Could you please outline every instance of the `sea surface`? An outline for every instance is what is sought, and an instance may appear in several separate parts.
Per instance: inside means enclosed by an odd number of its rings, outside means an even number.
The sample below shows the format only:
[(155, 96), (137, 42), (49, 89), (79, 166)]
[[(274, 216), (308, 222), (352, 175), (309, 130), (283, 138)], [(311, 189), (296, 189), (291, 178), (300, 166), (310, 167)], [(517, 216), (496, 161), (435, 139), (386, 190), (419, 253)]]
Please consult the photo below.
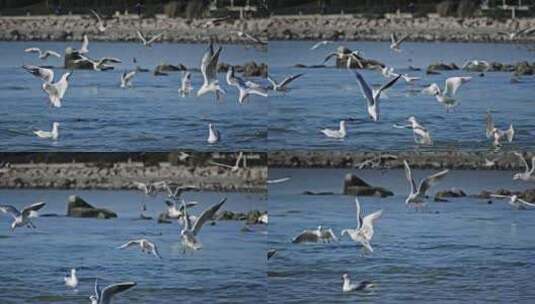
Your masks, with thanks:
[[(419, 211), (405, 207), (404, 203), (409, 187), (402, 170), (379, 171), (375, 170), (305, 169), (271, 169), (270, 178), (292, 177), (287, 183), (269, 185), (269, 208), (270, 216), (268, 246), (279, 251), (268, 262), (268, 297), (272, 303), (533, 303), (535, 299), (535, 284), (532, 278), (535, 270), (535, 210), (514, 210), (505, 201), (470, 198), (456, 198), (444, 203), (430, 202), (425, 210)], [(339, 237), (341, 229), (356, 227), (354, 197), (337, 194), (317, 196), (303, 195), (304, 191), (341, 193), (344, 174), (354, 172), (373, 185), (384, 186), (396, 194), (391, 198), (359, 197), (365, 215), (383, 208), (383, 215), (375, 224), (375, 235), (371, 243), (374, 249), (374, 254), (367, 253), (346, 236), (338, 242), (327, 244), (292, 244), (291, 239), (305, 229), (314, 229), (319, 225), (333, 229)], [(479, 193), (483, 190), (496, 190), (501, 188), (516, 190), (530, 188), (529, 184), (513, 182), (509, 171), (452, 171), (443, 181), (430, 190), (431, 198), (436, 191), (457, 187), (469, 194)], [(348, 273), (354, 281), (370, 280), (377, 287), (367, 292), (342, 293), (342, 273)], [(418, 179), (434, 171), (414, 170), (413, 175)]]
[[(99, 58), (109, 56), (121, 59), (123, 63), (117, 65), (115, 70), (102, 72), (83, 70), (75, 70), (70, 78), (70, 84), (61, 108), (49, 108), (47, 94), (41, 90), (41, 81), (21, 68), (23, 64), (45, 65), (54, 66), (56, 80), (63, 74), (63, 58), (50, 57), (45, 61), (39, 60), (35, 54), (24, 53), (24, 48), (37, 47), (62, 53), (68, 45), (78, 49), (80, 42), (0, 42), (0, 143), (0, 151), (167, 151), (173, 149), (189, 149), (199, 151), (212, 151), (263, 150), (266, 144), (268, 99), (253, 95), (247, 104), (238, 105), (237, 89), (226, 84), (223, 73), (219, 73), (219, 81), (227, 93), (223, 102), (216, 102), (214, 94), (197, 97), (196, 93), (204, 79), (199, 71), (201, 58), (207, 48), (206, 44), (155, 43), (150, 49), (138, 43), (89, 42), (89, 58)], [(235, 45), (224, 45), (219, 62), (240, 65), (252, 61), (266, 63), (266, 53), (256, 49)], [(152, 72), (159, 63), (180, 64), (198, 70), (192, 73), (194, 93), (184, 98), (178, 94), (182, 72), (170, 72), (168, 76), (154, 76)], [(50, 131), (53, 121), (60, 122), (60, 139), (56, 141), (39, 139), (31, 131), (37, 129)], [(148, 68), (151, 72), (137, 73), (133, 80), (133, 87), (126, 89), (119, 88), (121, 74), (126, 70), (131, 70), (137, 67)], [(213, 123), (220, 132), (222, 140), (214, 145), (207, 145), (208, 123)]]
[[(77, 191), (55, 190), (0, 190), (1, 202), (20, 207), (36, 201), (45, 201), (46, 205), (40, 212), (41, 217), (33, 220), (38, 229), (17, 228), (14, 233), (9, 230), (11, 219), (6, 215), (0, 216), (0, 298), (2, 303), (90, 303), (88, 298), (93, 292), (94, 281), (97, 277), (101, 286), (126, 281), (135, 281), (137, 286), (116, 298), (115, 303), (216, 303), (249, 303), (266, 298), (267, 287), (265, 254), (266, 242), (266, 226), (253, 225), (250, 232), (241, 232), (244, 222), (232, 221), (218, 221), (214, 226), (207, 224), (197, 236), (204, 247), (196, 252), (183, 253), (180, 241), (178, 224), (158, 224), (155, 219), (164, 209), (163, 196), (144, 200), (148, 209), (144, 214), (154, 216), (154, 220), (139, 220), (139, 213), (142, 194), (136, 191)], [(204, 192), (184, 193), (184, 199), (198, 201), (199, 205), (189, 210), (195, 215), (223, 198), (229, 197), (222, 210), (246, 212), (252, 209), (266, 210), (265, 195), (254, 194)], [(65, 215), (67, 200), (70, 194), (77, 194), (95, 206), (108, 208), (118, 213), (118, 218), (110, 220), (44, 216), (48, 214)], [(132, 248), (121, 250), (117, 247), (134, 238), (148, 238), (158, 246), (162, 259), (141, 253), (139, 249)], [(75, 266), (80, 282), (76, 292), (64, 286), (63, 277)]]
[[(529, 50), (529, 46), (516, 44), (472, 43), (403, 43), (401, 54), (390, 51), (388, 42), (338, 42), (310, 50), (317, 41), (302, 41), (290, 42), (276, 41), (270, 43), (268, 58), (271, 76), (280, 81), (288, 75), (305, 74), (290, 84), (289, 92), (273, 94), (270, 98), (268, 143), (271, 150), (287, 149), (387, 150), (491, 150), (490, 142), (485, 136), (485, 118), (487, 110), (491, 110), (497, 128), (506, 129), (512, 123), (516, 132), (513, 143), (505, 145), (504, 149), (534, 148), (535, 144), (535, 78), (531, 76), (520, 77), (516, 83), (511, 82), (512, 73), (500, 72), (488, 72), (482, 77), (477, 73), (459, 70), (443, 72), (438, 75), (426, 75), (427, 65), (438, 62), (455, 63), (461, 67), (466, 60), (485, 60), (490, 62), (513, 63), (522, 61), (535, 62), (535, 52)], [(364, 57), (379, 60), (398, 72), (422, 79), (413, 84), (408, 84), (401, 79), (382, 96), (380, 103), (380, 121), (374, 122), (368, 118), (365, 100), (353, 74), (345, 69), (334, 69), (334, 58), (327, 63), (328, 68), (295, 68), (295, 64), (320, 65), (328, 53), (335, 51), (339, 45), (363, 52)], [(459, 104), (455, 109), (449, 112), (431, 96), (421, 94), (422, 89), (432, 83), (436, 83), (443, 89), (446, 78), (454, 76), (472, 76), (472, 81), (461, 87), (457, 93)], [(392, 124), (405, 124), (409, 116), (414, 116), (431, 134), (435, 145), (416, 147), (411, 129), (394, 129)], [(337, 129), (340, 120), (346, 119), (348, 134), (344, 140), (329, 139), (319, 132), (324, 128)], [(367, 70), (360, 73), (374, 87), (380, 87), (386, 80), (379, 71)], [(409, 66), (422, 69), (420, 71), (410, 71)]]

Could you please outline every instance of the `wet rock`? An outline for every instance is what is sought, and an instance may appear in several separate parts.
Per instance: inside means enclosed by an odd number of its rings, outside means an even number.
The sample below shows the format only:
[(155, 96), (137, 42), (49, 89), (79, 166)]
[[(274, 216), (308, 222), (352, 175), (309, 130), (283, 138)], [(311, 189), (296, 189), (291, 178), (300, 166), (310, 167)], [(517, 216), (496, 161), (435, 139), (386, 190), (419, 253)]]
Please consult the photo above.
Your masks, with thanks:
[(176, 65), (168, 64), (160, 64), (154, 69), (160, 72), (167, 72), (186, 71), (187, 69), (187, 67), (185, 65), (181, 64)]
[(427, 69), (427, 73), (430, 74), (430, 72), (439, 71), (444, 71), (459, 70), (459, 67), (454, 63), (447, 64), (445, 63), (432, 63), (434, 64), (430, 64)]
[(353, 174), (347, 174), (344, 180), (343, 190), (343, 194), (347, 195), (368, 196), (383, 197), (393, 196), (393, 192), (381, 187), (372, 186), (357, 176)]
[(534, 73), (534, 67), (533, 67), (527, 62), (521, 62), (515, 65), (514, 74), (516, 76), (533, 75)]
[(246, 224), (249, 225), (259, 224), (263, 224), (264, 223), (259, 220), (264, 214), (265, 216), (266, 212), (262, 212), (258, 210), (252, 210), (246, 213), (238, 212), (234, 212), (226, 210), (216, 215), (216, 219), (226, 221), (224, 220), (242, 221), (246, 221)]
[[(82, 61), (76, 62), (75, 61), (82, 58), (73, 48), (69, 47), (68, 46), (65, 50), (64, 55), (64, 65), (65, 69), (85, 69), (92, 70), (93, 66), (90, 62), (86, 61)], [(113, 66), (109, 68), (113, 69)]]
[[(243, 77), (267, 77), (268, 69), (267, 64), (263, 63), (259, 64), (253, 61), (246, 63), (242, 65), (234, 65), (235, 70), (237, 73), (241, 73)], [(217, 69), (218, 72), (225, 73), (227, 72), (231, 65), (226, 63), (219, 63)]]
[(116, 213), (107, 209), (101, 208), (96, 208), (85, 201), (81, 198), (75, 195), (71, 195), (68, 200), (67, 212), (67, 216), (73, 217), (94, 218), (100, 218), (105, 219), (114, 218), (118, 217)]
[(307, 191), (309, 190), (305, 191), (304, 190), (303, 195), (306, 195), (319, 196), (326, 195), (335, 195), (335, 193), (333, 192), (323, 192)]
[(467, 196), (465, 192), (461, 189), (457, 188), (450, 188), (452, 189), (437, 192), (435, 195), (434, 200), (436, 202), (446, 202), (450, 201), (445, 198), (454, 198), (465, 197)]

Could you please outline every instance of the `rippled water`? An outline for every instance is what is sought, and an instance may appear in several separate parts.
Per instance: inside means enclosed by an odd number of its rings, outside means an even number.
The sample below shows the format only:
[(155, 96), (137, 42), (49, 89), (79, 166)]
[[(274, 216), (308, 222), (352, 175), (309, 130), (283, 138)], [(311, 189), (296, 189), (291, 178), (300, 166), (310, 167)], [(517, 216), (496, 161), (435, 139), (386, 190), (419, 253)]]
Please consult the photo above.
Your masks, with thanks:
[[(383, 175), (378, 171), (358, 171), (359, 175), (369, 182), (392, 190), (396, 196), (384, 199), (361, 197), (360, 202), (366, 214), (383, 208), (383, 217), (377, 221), (373, 243), (375, 254), (367, 255), (348, 238), (332, 244), (292, 245), (291, 239), (304, 229), (313, 229), (319, 225), (331, 227), (338, 234), (342, 229), (355, 227), (355, 210), (353, 197), (340, 195), (306, 196), (301, 194), (304, 190), (341, 192), (343, 175), (348, 170), (310, 169), (293, 170), (272, 169), (269, 178), (292, 177), (288, 183), (270, 185), (269, 204), (270, 219), (268, 247), (278, 249), (279, 253), (268, 261), (268, 293), (272, 303), (278, 303), (281, 298), (290, 303), (345, 303), (349, 302), (382, 303), (532, 303), (535, 299), (535, 284), (532, 279), (535, 268), (535, 210), (520, 211), (514, 210), (504, 202), (496, 201), (489, 205), (486, 200), (470, 198), (453, 199), (448, 203), (430, 203), (427, 211), (418, 213), (406, 208), (403, 203), (409, 188), (401, 170), (392, 170)], [(472, 194), (484, 189), (495, 190), (499, 188), (518, 189), (529, 188), (526, 184), (511, 182), (512, 171), (453, 171), (432, 192), (456, 186)], [(342, 276), (345, 271), (355, 280), (371, 280), (378, 286), (372, 292), (341, 294)], [(414, 174), (418, 178), (431, 171), (415, 170)]]
[[(10, 217), (0, 216), (0, 295), (1, 303), (89, 303), (88, 297), (93, 291), (94, 278), (98, 277), (102, 285), (124, 281), (135, 281), (138, 285), (133, 289), (118, 297), (115, 303), (204, 303), (217, 301), (223, 303), (248, 303), (266, 297), (265, 257), (266, 235), (265, 227), (252, 227), (253, 232), (240, 232), (243, 222), (231, 221), (220, 221), (214, 226), (206, 225), (198, 236), (204, 248), (192, 254), (183, 254), (179, 239), (178, 225), (174, 224), (157, 224), (155, 220), (150, 221), (138, 219), (141, 194), (133, 191), (77, 191), (76, 193), (98, 207), (106, 207), (118, 213), (119, 218), (110, 220), (86, 219), (63, 217), (43, 217), (33, 220), (38, 228), (35, 232), (25, 228), (18, 229), (13, 233), (9, 231)], [(3, 204), (8, 202), (18, 207), (40, 199), (47, 203), (40, 215), (50, 213), (65, 214), (67, 197), (74, 191), (46, 190), (0, 190)], [(224, 197), (229, 198), (222, 209), (245, 212), (252, 209), (266, 210), (266, 202), (262, 195), (254, 194), (196, 192), (184, 194), (186, 199), (199, 201), (200, 205), (191, 210), (195, 214)], [(120, 250), (116, 248), (128, 240), (142, 237), (150, 239), (158, 245), (162, 260), (143, 254), (138, 250)], [(63, 277), (71, 267), (77, 267), (80, 280), (78, 293), (64, 287)], [(149, 215), (156, 217), (164, 209), (163, 196), (156, 199), (146, 199)]]
[[(62, 109), (51, 109), (47, 107), (48, 98), (41, 88), (41, 82), (20, 68), (24, 64), (47, 64), (58, 67), (63, 66), (63, 61), (53, 58), (43, 62), (33, 54), (27, 54), (22, 51), (31, 46), (55, 50), (61, 53), (69, 45), (78, 48), (80, 43), (64, 42), (0, 42), (0, 133), (0, 150), (5, 151), (165, 151), (172, 149), (187, 149), (217, 151), (258, 150), (264, 149), (267, 135), (267, 98), (253, 96), (246, 105), (238, 105), (236, 88), (226, 86), (223, 73), (218, 75), (227, 94), (223, 103), (216, 102), (213, 93), (198, 97), (193, 95), (182, 99), (177, 92), (182, 75), (178, 71), (165, 76), (156, 77), (151, 72), (158, 63), (183, 64), (191, 68), (199, 69), (201, 58), (207, 46), (203, 44), (176, 44), (166, 43), (156, 44), (151, 48), (146, 48), (137, 43), (117, 43), (89, 42), (90, 56), (95, 58), (114, 56), (124, 60), (114, 71), (101, 72), (76, 70), (70, 79), (70, 87), (65, 96)], [(220, 62), (232, 64), (242, 64), (250, 61), (265, 62), (266, 53), (236, 45), (223, 45)], [(127, 69), (133, 69), (136, 65), (131, 61), (135, 57), (141, 67), (152, 69), (147, 73), (138, 73), (133, 80), (133, 89), (120, 89), (120, 75)], [(31, 133), (32, 129), (50, 130), (53, 121), (60, 122), (60, 140), (56, 142), (39, 139)], [(207, 145), (208, 122), (213, 122), (222, 134), (222, 141), (215, 145)], [(198, 72), (193, 72), (192, 79), (195, 91), (202, 85), (202, 75)], [(55, 68), (56, 77), (60, 77), (64, 70)]]
[[(489, 149), (490, 143), (485, 137), (484, 120), (487, 109), (491, 109), (497, 127), (505, 129), (512, 121), (517, 131), (515, 142), (507, 148), (533, 148), (535, 143), (534, 96), (535, 80), (533, 76), (522, 77), (519, 83), (511, 83), (511, 73), (486, 73), (484, 77), (479, 77), (477, 73), (458, 71), (444, 72), (439, 75), (425, 75), (426, 66), (434, 62), (456, 63), (460, 66), (468, 59), (474, 59), (512, 63), (526, 60), (530, 62), (535, 61), (535, 53), (528, 51), (526, 46), (514, 44), (444, 43), (405, 43), (401, 54), (391, 52), (386, 42), (359, 42), (335, 43), (313, 51), (309, 49), (316, 42), (271, 42), (268, 56), (271, 74), (279, 80), (289, 74), (306, 73), (303, 77), (291, 84), (292, 91), (270, 97), (270, 118), (268, 134), (270, 149), (298, 149), (399, 150), (414, 149), (416, 145), (413, 140), (412, 132), (407, 129), (392, 129), (393, 123), (404, 124), (409, 116), (413, 115), (430, 131), (434, 141), (434, 147), (420, 147), (421, 150), (459, 149), (466, 150)], [(410, 86), (401, 80), (387, 92), (387, 97), (381, 100), (381, 120), (375, 123), (368, 118), (364, 99), (353, 75), (346, 70), (333, 68), (311, 69), (293, 68), (298, 63), (309, 65), (320, 64), (328, 53), (336, 49), (339, 44), (362, 51), (365, 57), (379, 60), (399, 72), (423, 78), (416, 84)], [(455, 111), (447, 113), (433, 96), (426, 96), (419, 93), (423, 87), (435, 82), (443, 88), (445, 79), (451, 76), (473, 76), (473, 80), (458, 91), (459, 105)], [(344, 141), (329, 139), (318, 131), (323, 128), (338, 128), (338, 122), (343, 119), (352, 119), (348, 124), (348, 134)], [(364, 77), (371, 85), (380, 86), (386, 79), (376, 71), (362, 71)], [(420, 72), (408, 71), (410, 66), (422, 68)], [(333, 67), (334, 60), (327, 64)]]

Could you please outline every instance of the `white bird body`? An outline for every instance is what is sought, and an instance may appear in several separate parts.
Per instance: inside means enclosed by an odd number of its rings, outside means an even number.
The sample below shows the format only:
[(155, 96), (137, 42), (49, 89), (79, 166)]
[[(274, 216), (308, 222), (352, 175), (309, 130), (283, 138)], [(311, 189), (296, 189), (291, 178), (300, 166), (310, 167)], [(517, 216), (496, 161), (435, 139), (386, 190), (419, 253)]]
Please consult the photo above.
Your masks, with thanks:
[(346, 137), (346, 122), (343, 120), (342, 119), (339, 123), (339, 128), (338, 130), (328, 129), (324, 129), (320, 130), (324, 135), (331, 138), (342, 139)]
[(184, 211), (184, 225), (180, 233), (183, 245), (185, 249), (199, 250), (202, 246), (197, 239), (197, 235), (200, 231), (204, 224), (208, 221), (213, 219), (216, 213), (222, 206), (226, 201), (226, 197), (224, 199), (208, 208), (203, 211), (197, 218), (194, 223), (190, 221), (190, 216), (189, 218), (187, 208), (184, 204), (183, 213)]
[(62, 106), (62, 100), (68, 88), (69, 84), (68, 80), (72, 73), (70, 72), (65, 72), (57, 83), (52, 83), (46, 82), (42, 84), (42, 89), (48, 94), (49, 100), (51, 105), (58, 108)]
[(61, 125), (57, 122), (53, 122), (52, 129), (52, 131), (48, 131), (38, 130), (33, 132), (34, 134), (40, 138), (47, 139), (57, 140), (59, 137), (59, 125)]
[(77, 52), (80, 54), (84, 54), (89, 53), (89, 49), (88, 48), (89, 42), (87, 34), (85, 34), (84, 33), (81, 47)]
[(414, 141), (418, 144), (428, 145), (432, 145), (433, 143), (431, 136), (428, 130), (419, 123), (417, 122), (416, 117), (412, 116), (408, 118), (409, 123), (411, 124), (402, 126), (396, 125), (393, 126), (396, 128), (409, 128), (413, 130)]
[(151, 254), (161, 259), (161, 257), (159, 253), (156, 245), (152, 242), (146, 239), (138, 239), (136, 240), (131, 240), (119, 247), (119, 249), (129, 248), (134, 246), (138, 246), (141, 250), (142, 252), (147, 254)]
[(219, 56), (222, 50), (222, 47), (219, 47), (214, 53), (213, 45), (211, 42), (207, 51), (204, 55), (201, 61), (201, 72), (203, 76), (204, 81), (202, 85), (197, 92), (197, 96), (201, 96), (210, 92), (214, 93), (216, 95), (216, 99), (220, 100), (225, 93), (225, 92), (219, 85), (217, 78), (217, 67)]
[(383, 212), (382, 209), (368, 215), (362, 218), (360, 204), (357, 196), (355, 199), (357, 224), (355, 229), (345, 229), (340, 232), (342, 237), (347, 233), (353, 241), (358, 242), (365, 248), (369, 251), (373, 253), (373, 249), (370, 242), (373, 237), (374, 233), (374, 223), (381, 217)]
[(52, 83), (52, 82), (54, 78), (54, 74), (53, 70), (46, 68), (42, 68), (37, 66), (31, 65), (23, 65), (23, 68), (30, 73), (36, 77), (41, 78), (44, 82), (48, 83)]
[(37, 53), (40, 60), (46, 60), (49, 56), (53, 56), (59, 58), (61, 58), (61, 55), (55, 51), (47, 50), (43, 52), (42, 50), (36, 47), (26, 48), (25, 51), (27, 53)]
[(454, 97), (457, 91), (462, 85), (466, 83), (472, 79), (472, 77), (451, 77), (446, 79), (445, 84), (444, 90), (440, 90), (439, 86), (435, 83), (432, 84), (427, 88), (423, 90), (427, 93), (430, 93), (435, 96), (438, 102), (444, 105), (447, 111), (457, 105), (457, 101)]
[(382, 86), (377, 90), (372, 89), (370, 85), (366, 81), (358, 71), (353, 70), (362, 93), (367, 101), (367, 110), (369, 115), (372, 120), (377, 121), (379, 120), (380, 111), (379, 110), (379, 100), (382, 92), (394, 85), (399, 79), (402, 75), (399, 75)]
[(73, 267), (70, 271), (70, 275), (64, 277), (64, 281), (66, 286), (74, 289), (77, 288), (79, 282), (76, 273), (76, 269), (74, 268)]
[(495, 127), (490, 111), (488, 110), (486, 120), (486, 137), (492, 140), (492, 144), (497, 148), (501, 147), (501, 141), (505, 139), (509, 142), (513, 142), (515, 131), (512, 123), (507, 130), (502, 130)]
[(11, 231), (14, 231), (17, 227), (21, 227), (26, 226), (29, 228), (36, 228), (30, 218), (30, 213), (33, 211), (37, 211), (46, 205), (44, 202), (39, 202), (25, 207), (21, 212), (16, 208), (10, 205), (0, 205), (0, 211), (7, 214), (10, 214), (14, 220), (11, 225)]
[(131, 87), (132, 85), (132, 80), (136, 73), (136, 71), (135, 70), (127, 72), (126, 70), (121, 76), (121, 83), (120, 87), (122, 88)]
[(234, 75), (234, 67), (230, 66), (227, 72), (226, 76), (226, 80), (228, 85), (235, 86), (239, 91), (238, 101), (240, 104), (244, 103), (247, 97), (252, 94), (261, 96), (266, 97), (268, 96), (266, 92), (258, 85), (252, 82), (246, 82), (242, 79)]
[(426, 193), (431, 187), (433, 185), (443, 178), (450, 170), (444, 170), (429, 176), (421, 180), (418, 186), (417, 186), (412, 174), (410, 167), (406, 160), (404, 160), (405, 173), (406, 177), (409, 182), (411, 187), (411, 191), (405, 201), (406, 205), (412, 204), (416, 207), (420, 207), (425, 206), (425, 202), (427, 198)]
[(208, 127), (209, 129), (209, 133), (207, 141), (210, 144), (214, 144), (220, 141), (220, 137), (221, 137), (219, 132), (212, 123), (209, 123)]
[(193, 88), (192, 85), (191, 77), (191, 73), (189, 72), (185, 72), (183, 76), (181, 81), (181, 85), (178, 91), (181, 96), (184, 97), (190, 94)]
[(345, 294), (346, 293), (354, 291), (360, 291), (368, 289), (374, 287), (373, 283), (369, 281), (364, 281), (357, 283), (359, 284), (352, 283), (348, 274), (344, 273), (342, 276), (343, 281), (342, 290)]

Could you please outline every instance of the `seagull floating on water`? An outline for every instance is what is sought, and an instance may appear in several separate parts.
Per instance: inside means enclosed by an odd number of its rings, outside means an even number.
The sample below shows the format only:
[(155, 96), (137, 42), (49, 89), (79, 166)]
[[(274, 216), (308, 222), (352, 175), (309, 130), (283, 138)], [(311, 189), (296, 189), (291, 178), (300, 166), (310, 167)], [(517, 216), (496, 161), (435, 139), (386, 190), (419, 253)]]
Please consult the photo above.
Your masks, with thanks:
[(152, 242), (146, 239), (138, 239), (136, 240), (131, 240), (119, 247), (117, 248), (121, 249), (128, 248), (135, 246), (139, 246), (142, 252), (147, 254), (151, 254), (155, 256), (160, 259), (161, 259), (161, 257), (159, 253), (156, 245)]
[(160, 33), (154, 36), (149, 39), (146, 38), (141, 31), (137, 30), (136, 32), (138, 36), (141, 40), (143, 45), (147, 47), (151, 47), (153, 43), (163, 35), (163, 33)]
[(246, 82), (242, 79), (236, 76), (234, 71), (234, 67), (230, 66), (227, 72), (226, 79), (228, 85), (235, 86), (239, 91), (238, 101), (240, 104), (244, 103), (247, 97), (252, 94), (257, 95), (264, 97), (268, 97), (267, 93), (263, 89), (256, 85), (250, 82)]
[(121, 76), (121, 83), (120, 87), (122, 88), (131, 87), (132, 85), (132, 80), (135, 75), (136, 75), (136, 71), (135, 70), (127, 72), (126, 70)]
[(126, 282), (114, 284), (108, 286), (101, 290), (97, 280), (95, 280), (95, 295), (91, 295), (90, 298), (91, 304), (111, 304), (113, 299), (116, 295), (125, 291), (137, 285), (135, 282)]
[(220, 135), (219, 131), (215, 128), (214, 124), (210, 123), (209, 123), (208, 127), (209, 129), (209, 133), (207, 141), (210, 144), (214, 144), (220, 141), (221, 136)]
[(355, 229), (345, 229), (340, 232), (342, 237), (347, 233), (353, 241), (358, 242), (365, 248), (370, 252), (374, 251), (370, 243), (371, 239), (373, 238), (374, 232), (374, 223), (382, 216), (383, 210), (381, 209), (362, 218), (360, 204), (358, 199), (359, 198), (355, 197), (356, 212), (356, 216), (357, 224)]
[(76, 274), (76, 269), (74, 268), (73, 267), (70, 271), (70, 275), (68, 275), (64, 277), (64, 281), (66, 286), (71, 288), (74, 289), (77, 287), (79, 282), (77, 277)]
[(501, 147), (501, 141), (505, 138), (508, 142), (512, 142), (515, 132), (512, 123), (507, 130), (502, 130), (495, 127), (490, 111), (487, 111), (486, 124), (486, 137), (493, 140), (491, 144), (497, 148)]
[(412, 116), (408, 118), (409, 125), (395, 125), (392, 127), (397, 128), (409, 128), (413, 130), (414, 141), (418, 144), (428, 145), (432, 145), (433, 144), (429, 131), (424, 127), (420, 124), (419, 124), (414, 116)]
[(359, 72), (355, 70), (352, 70), (355, 76), (360, 87), (362, 93), (367, 101), (367, 110), (369, 115), (372, 120), (377, 121), (379, 120), (379, 113), (380, 115), (379, 106), (379, 100), (382, 92), (386, 90), (395, 84), (399, 79), (402, 75), (399, 75), (382, 86), (377, 90), (371, 88), (370, 86)]
[(520, 180), (528, 182), (532, 182), (535, 181), (535, 177), (533, 174), (535, 171), (535, 156), (532, 156), (531, 161), (531, 168), (530, 166), (522, 154), (518, 152), (514, 152), (514, 156), (515, 154), (521, 161), (525, 168), (524, 172), (514, 174), (513, 179), (514, 180)]
[(520, 198), (516, 195), (507, 195), (491, 194), (491, 197), (500, 198), (507, 198), (508, 200), (508, 204), (509, 204), (517, 209), (523, 210), (527, 207), (535, 207), (535, 203), (530, 203)]
[(345, 293), (355, 291), (361, 291), (369, 289), (374, 287), (373, 283), (369, 281), (362, 281), (357, 284), (353, 283), (351, 283), (349, 275), (345, 272), (342, 276), (343, 281), (342, 290)]
[(43, 52), (40, 48), (35, 47), (31, 47), (24, 50), (25, 52), (30, 53), (37, 53), (40, 60), (46, 60), (49, 56), (53, 56), (59, 58), (61, 58), (61, 55), (55, 51), (47, 50)]
[(78, 51), (77, 49), (78, 54), (85, 54), (89, 52), (88, 46), (89, 44), (89, 42), (87, 34), (85, 34), (84, 33), (81, 47)]
[(37, 211), (45, 206), (45, 202), (39, 202), (25, 207), (21, 212), (13, 206), (9, 205), (0, 205), (0, 211), (6, 214), (10, 214), (14, 220), (11, 225), (11, 231), (14, 231), (16, 227), (21, 227), (26, 226), (34, 229), (37, 227), (33, 223), (30, 218), (30, 213), (33, 211)]
[(345, 120), (341, 120), (339, 123), (339, 128), (338, 130), (328, 129), (321, 129), (320, 132), (324, 134), (326, 136), (330, 138), (342, 139), (346, 137), (346, 124)]
[(321, 225), (315, 230), (305, 230), (295, 237), (292, 241), (292, 243), (299, 244), (309, 242), (315, 242), (313, 243), (323, 242), (338, 241), (338, 240), (332, 229), (325, 229)]
[(427, 198), (426, 193), (431, 187), (433, 185), (442, 179), (449, 171), (447, 169), (426, 177), (419, 182), (421, 183), (417, 186), (412, 174), (411, 170), (407, 161), (405, 159), (404, 161), (405, 175), (410, 184), (411, 191), (405, 201), (405, 204), (408, 205), (412, 204), (416, 207), (420, 207), (425, 206), (425, 202)]
[(47, 139), (57, 140), (59, 137), (59, 126), (60, 126), (59, 122), (53, 122), (52, 127), (52, 131), (45, 131), (41, 130), (33, 131), (34, 134), (40, 138)]
[(184, 97), (188, 96), (191, 92), (193, 88), (192, 86), (191, 73), (189, 72), (185, 72), (182, 77), (181, 84), (180, 88), (178, 90), (179, 94), (183, 97)]
[(288, 90), (288, 86), (291, 82), (304, 75), (303, 73), (299, 73), (301, 74), (287, 76), (284, 80), (279, 83), (274, 80), (268, 73), (267, 77), (268, 81), (272, 84), (272, 87), (273, 91), (286, 91)]
[(222, 47), (219, 47), (214, 53), (213, 44), (211, 41), (209, 47), (207, 51), (204, 55), (201, 62), (201, 72), (203, 76), (204, 80), (203, 84), (197, 92), (197, 96), (201, 96), (207, 93), (212, 92), (216, 95), (216, 99), (220, 100), (222, 96), (226, 93), (219, 85), (217, 78), (217, 67), (219, 56), (222, 50)]
[(181, 231), (181, 235), (182, 243), (185, 247), (194, 250), (199, 250), (202, 246), (196, 238), (201, 229), (206, 222), (213, 219), (216, 213), (222, 206), (226, 201), (226, 197), (218, 203), (204, 210), (198, 217), (194, 223), (191, 222), (187, 212), (187, 207), (184, 208), (184, 225)]

